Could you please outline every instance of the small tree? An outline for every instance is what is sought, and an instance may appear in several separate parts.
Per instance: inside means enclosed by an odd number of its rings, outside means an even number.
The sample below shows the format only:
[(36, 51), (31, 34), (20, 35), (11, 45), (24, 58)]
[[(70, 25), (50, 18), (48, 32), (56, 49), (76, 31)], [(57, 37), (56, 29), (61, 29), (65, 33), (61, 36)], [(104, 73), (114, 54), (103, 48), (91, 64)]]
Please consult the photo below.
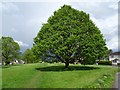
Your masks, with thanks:
[(113, 53), (112, 49), (110, 49), (107, 51), (107, 55), (106, 56), (109, 61), (109, 56)]
[(18, 44), (19, 43), (17, 43), (10, 37), (3, 37), (0, 39), (0, 43), (1, 45), (0, 49), (2, 53), (2, 60), (7, 64), (9, 64), (11, 60), (15, 59), (19, 57), (19, 52), (20, 48)]
[(71, 8), (71, 6), (65, 5), (58, 10), (54, 12), (54, 15), (49, 18), (46, 24), (43, 24), (42, 28), (34, 39), (34, 44), (33, 48), (34, 54), (41, 58), (43, 61), (52, 60), (60, 61), (65, 63), (65, 68), (67, 68), (72, 61), (72, 63), (75, 62), (77, 60), (84, 64), (91, 64), (95, 63), (95, 60), (102, 57), (106, 52), (107, 48), (105, 42), (105, 41), (103, 38), (103, 36), (100, 31), (94, 23), (90, 20), (89, 15), (82, 11), (81, 11)]
[(34, 63), (38, 62), (38, 60), (33, 53), (34, 52), (30, 49), (28, 49), (23, 53), (22, 58), (26, 63)]

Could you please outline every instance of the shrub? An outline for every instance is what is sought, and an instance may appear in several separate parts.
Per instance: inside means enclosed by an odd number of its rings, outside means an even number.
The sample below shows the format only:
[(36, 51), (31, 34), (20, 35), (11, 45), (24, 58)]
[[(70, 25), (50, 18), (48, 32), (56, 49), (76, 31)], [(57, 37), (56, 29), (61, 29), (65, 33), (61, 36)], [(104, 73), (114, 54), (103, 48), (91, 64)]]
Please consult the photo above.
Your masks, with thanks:
[(98, 61), (98, 65), (112, 65), (112, 61), (105, 61), (101, 60), (103, 61)]
[(117, 63), (118, 66), (120, 66), (120, 63)]

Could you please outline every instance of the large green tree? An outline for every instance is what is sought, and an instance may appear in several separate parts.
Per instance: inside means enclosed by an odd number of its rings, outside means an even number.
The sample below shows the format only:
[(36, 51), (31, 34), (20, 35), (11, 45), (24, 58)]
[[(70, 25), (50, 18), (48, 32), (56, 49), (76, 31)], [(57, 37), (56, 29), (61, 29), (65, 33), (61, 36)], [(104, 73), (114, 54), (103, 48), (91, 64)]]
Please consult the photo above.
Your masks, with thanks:
[(11, 60), (19, 58), (19, 52), (20, 48), (18, 44), (19, 43), (17, 43), (12, 39), (14, 38), (8, 37), (2, 37), (0, 40), (0, 46), (1, 44), (0, 50), (2, 54), (2, 59), (7, 65)]
[(98, 59), (102, 58), (106, 52), (107, 48), (105, 42), (105, 41), (103, 38), (103, 36), (100, 31), (94, 23), (90, 19), (89, 14), (86, 14), (85, 12), (77, 10), (67, 5), (63, 5), (59, 10), (55, 11), (53, 15), (48, 19), (47, 23), (43, 24), (42, 28), (41, 29), (38, 33), (36, 37), (34, 39), (34, 44), (33, 49), (35, 54), (43, 60), (45, 61), (48, 60), (56, 60), (65, 63), (65, 67), (66, 69), (69, 65), (69, 63), (74, 62), (77, 60), (78, 60), (83, 64), (91, 64), (95, 63), (95, 60)]

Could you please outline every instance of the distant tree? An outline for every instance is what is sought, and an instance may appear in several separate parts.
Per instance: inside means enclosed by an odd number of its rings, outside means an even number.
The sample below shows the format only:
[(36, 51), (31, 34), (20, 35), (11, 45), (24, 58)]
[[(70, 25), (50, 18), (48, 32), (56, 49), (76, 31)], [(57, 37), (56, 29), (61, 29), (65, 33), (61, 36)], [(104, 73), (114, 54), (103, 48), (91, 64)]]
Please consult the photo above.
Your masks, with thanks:
[(109, 57), (111, 53), (113, 53), (112, 49), (110, 49), (107, 51), (107, 55), (106, 56), (109, 61)]
[(40, 61), (36, 58), (36, 57), (31, 49), (27, 49), (22, 55), (22, 59), (27, 63), (35, 63)]
[(24, 53), (20, 52), (19, 53), (19, 58), (21, 61), (22, 58), (22, 54)]
[(18, 44), (19, 43), (17, 43), (10, 37), (2, 37), (0, 40), (0, 45), (1, 45), (0, 49), (2, 54), (2, 59), (6, 64), (6, 65), (10, 63), (11, 60), (19, 58), (19, 52), (20, 48)]
[(108, 51), (109, 55), (114, 52), (111, 50), (113, 49), (109, 49)]
[(41, 29), (38, 33), (36, 37), (34, 39), (34, 43), (33, 48), (34, 54), (41, 58), (44, 61), (53, 60), (60, 61), (64, 63), (65, 63), (65, 67), (66, 69), (69, 65), (69, 63), (73, 63), (77, 60), (83, 64), (94, 64), (96, 60), (97, 59), (101, 58), (106, 53), (107, 49), (105, 42), (105, 41), (103, 38), (103, 36), (100, 31), (94, 23), (90, 20), (89, 15), (82, 11), (81, 11), (71, 8), (71, 6), (65, 5), (58, 10), (54, 12), (54, 15), (49, 18), (46, 24), (43, 24), (42, 28)]

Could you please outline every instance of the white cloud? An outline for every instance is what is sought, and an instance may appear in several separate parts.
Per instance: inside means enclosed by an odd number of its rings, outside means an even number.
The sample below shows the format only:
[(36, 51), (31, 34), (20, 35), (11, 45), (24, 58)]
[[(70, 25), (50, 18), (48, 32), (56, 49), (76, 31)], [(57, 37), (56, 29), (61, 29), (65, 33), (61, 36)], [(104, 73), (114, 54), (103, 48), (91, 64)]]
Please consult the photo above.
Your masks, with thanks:
[(117, 10), (118, 8), (118, 3), (116, 2), (117, 3), (113, 3), (113, 4), (108, 6), (109, 8)]
[(16, 42), (22, 47), (28, 47), (29, 45), (25, 43), (24, 43), (21, 41), (14, 40), (16, 41), (14, 42)]
[(116, 48), (118, 51), (118, 36), (113, 37), (108, 43), (107, 41), (107, 44), (108, 48), (111, 49), (115, 50)]
[(105, 19), (96, 19), (95, 17), (91, 17), (91, 18), (95, 24), (99, 27), (103, 34), (109, 34), (115, 30), (117, 29), (115, 29), (118, 25), (118, 14), (114, 14), (116, 15), (109, 17)]
[(96, 24), (98, 28), (100, 28), (101, 31), (105, 37), (105, 38), (107, 41), (106, 42), (109, 49), (114, 49), (112, 50), (118, 49), (118, 14), (116, 14), (112, 16), (105, 19), (96, 19), (95, 17), (91, 17), (91, 18), (95, 24)]
[[(101, 3), (97, 2), (88, 2), (90, 3), (86, 2), (71, 2), (71, 3), (74, 9), (75, 8), (79, 10), (82, 10), (88, 13), (90, 13), (92, 14), (96, 12), (95, 8), (97, 8), (98, 13), (100, 8), (97, 7), (99, 7)], [(92, 12), (93, 13), (91, 13), (91, 12)]]
[[(107, 39), (107, 44), (108, 48), (113, 48), (111, 49), (117, 48), (117, 33), (118, 27), (117, 29), (118, 23), (117, 1), (115, 4), (114, 2), (118, 0), (115, 0), (113, 3), (109, 2), (107, 3), (105, 2), (110, 0), (101, 0), (95, 1), (97, 0), (92, 0), (92, 2), (88, 2), (87, 0), (73, 0), (75, 1), (70, 0), (54, 1), (56, 0), (51, 1), (47, 1), (39, 0), (39, 3), (17, 3), (3, 2), (2, 7), (5, 12), (7, 12), (7, 14), (5, 13), (3, 13), (4, 19), (2, 20), (4, 20), (3, 24), (4, 28), (3, 28), (5, 33), (10, 34), (11, 34), (11, 36), (15, 37), (17, 44), (18, 42), (20, 46), (28, 47), (27, 48), (31, 46), (33, 38), (36, 36), (39, 30), (42, 25), (42, 23), (46, 23), (48, 17), (52, 15), (54, 11), (59, 9), (60, 7), (61, 6), (65, 4), (70, 5), (74, 8), (76, 9), (85, 11), (85, 12), (90, 14), (91, 19), (94, 21), (98, 28), (100, 28), (101, 31), (105, 37), (106, 41)], [(34, 2), (31, 0), (23, 0), (23, 1)], [(28, 43), (28, 44), (21, 42), (24, 41)], [(21, 40), (22, 41), (17, 41), (17, 40)], [(18, 1), (21, 2), (21, 1), (22, 0)], [(18, 11), (18, 13), (15, 12)], [(12, 28), (13, 26), (15, 28)], [(103, 2), (98, 2), (101, 1)], [(10, 30), (11, 27), (12, 29)], [(38, 0), (34, 0), (36, 1)], [(12, 24), (11, 22), (12, 20)], [(28, 33), (29, 31), (29, 35)], [(22, 38), (21, 36), (22, 34)], [(9, 32), (11, 33), (8, 33)]]
[(41, 17), (37, 17), (32, 19), (29, 19), (26, 23), (27, 26), (30, 26), (39, 25), (39, 26), (43, 24), (43, 23), (47, 23), (47, 21), (48, 17), (43, 17), (45, 16)]
[(2, 36), (2, 3), (0, 3), (0, 39)]
[[(73, 0), (3, 0), (3, 2), (11, 2), (9, 1), (14, 2), (64, 2), (68, 1), (69, 2), (73, 2)], [(97, 2), (95, 1), (100, 2), (118, 2), (120, 0), (92, 0), (89, 2)], [(74, 2), (88, 2), (88, 0), (74, 0)]]
[(5, 3), (2, 3), (2, 10), (8, 12), (15, 11), (19, 11), (19, 8), (13, 3), (9, 3), (11, 2), (7, 3), (9, 2)]
[(0, 8), (2, 8), (2, 3), (0, 1)]

